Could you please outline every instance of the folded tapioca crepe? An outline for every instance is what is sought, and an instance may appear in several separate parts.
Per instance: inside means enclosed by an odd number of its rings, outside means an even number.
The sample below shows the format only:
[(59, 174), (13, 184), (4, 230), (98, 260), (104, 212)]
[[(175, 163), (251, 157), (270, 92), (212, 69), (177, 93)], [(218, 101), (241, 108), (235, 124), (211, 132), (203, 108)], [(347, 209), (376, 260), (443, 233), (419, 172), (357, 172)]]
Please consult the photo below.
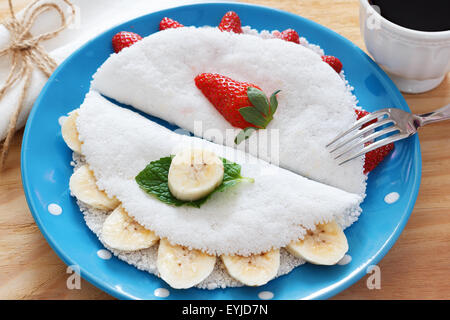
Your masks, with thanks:
[(364, 197), (366, 184), (363, 169), (364, 159), (360, 157), (340, 167), (325, 147), (338, 133), (351, 126), (356, 118), (354, 110), (356, 100), (345, 81), (313, 51), (300, 45), (276, 39), (263, 39), (257, 36), (224, 32), (211, 28), (197, 28), (189, 27), (158, 32), (112, 56), (102, 65), (94, 76), (92, 87), (104, 95), (175, 124), (200, 136), (218, 143), (234, 147), (235, 133), (226, 135), (226, 129), (234, 129), (212, 105), (195, 85), (194, 79), (198, 74), (206, 72), (222, 74), (238, 81), (250, 82), (260, 87), (268, 95), (277, 89), (281, 90), (278, 96), (279, 106), (273, 120), (265, 130), (259, 130), (238, 147), (243, 148), (247, 145), (248, 151), (255, 156), (312, 179)]
[[(99, 93), (92, 91), (86, 97), (78, 112), (76, 123), (83, 156), (96, 178), (98, 187), (110, 197), (115, 197), (131, 217), (146, 228), (153, 231), (161, 238), (168, 238), (171, 242), (213, 254), (238, 254), (247, 255), (285, 246), (292, 241), (303, 237), (307, 229), (313, 229), (316, 224), (333, 220), (337, 221), (344, 227), (354, 221), (360, 210), (359, 205), (362, 200), (361, 196), (313, 181), (258, 159), (241, 151), (209, 142), (201, 139), (175, 133), (127, 109), (119, 107), (102, 97)], [(176, 207), (165, 203), (142, 190), (134, 178), (151, 162), (191, 147), (207, 149), (228, 160), (241, 164), (241, 176), (253, 178), (255, 182), (245, 181), (222, 192), (214, 193), (210, 199), (199, 208), (187, 206)]]

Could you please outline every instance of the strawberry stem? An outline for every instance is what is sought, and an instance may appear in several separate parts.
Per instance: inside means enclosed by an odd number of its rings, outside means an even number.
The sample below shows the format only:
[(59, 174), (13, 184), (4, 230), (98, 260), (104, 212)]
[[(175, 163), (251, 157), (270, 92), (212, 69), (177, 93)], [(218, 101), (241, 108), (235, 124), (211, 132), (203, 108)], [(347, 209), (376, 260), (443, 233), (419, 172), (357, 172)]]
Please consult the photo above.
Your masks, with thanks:
[(257, 129), (266, 129), (269, 123), (273, 120), (273, 116), (276, 111), (278, 107), (277, 94), (282, 90), (277, 90), (271, 95), (270, 99), (270, 103), (265, 94), (261, 90), (251, 87), (247, 87), (247, 94), (248, 98), (252, 105), (253, 106), (240, 108), (239, 111), (245, 120), (258, 128), (248, 127), (239, 132), (234, 141), (238, 145), (243, 141), (249, 138), (253, 132)]

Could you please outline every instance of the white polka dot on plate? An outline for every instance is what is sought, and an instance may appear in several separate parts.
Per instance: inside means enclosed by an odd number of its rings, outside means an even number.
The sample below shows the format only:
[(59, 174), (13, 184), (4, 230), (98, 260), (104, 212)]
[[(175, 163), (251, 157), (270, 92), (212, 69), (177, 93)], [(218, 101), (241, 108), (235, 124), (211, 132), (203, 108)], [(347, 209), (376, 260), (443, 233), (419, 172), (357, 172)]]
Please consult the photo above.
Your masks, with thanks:
[(349, 255), (347, 254), (336, 264), (341, 265), (345, 265), (349, 264), (352, 260), (352, 257)]
[(178, 128), (174, 131), (174, 132), (181, 135), (191, 136), (190, 132), (184, 129)]
[(169, 290), (168, 290), (164, 288), (158, 288), (154, 290), (154, 294), (156, 297), (165, 298), (169, 296), (170, 294)]
[(395, 192), (391, 192), (385, 196), (384, 201), (389, 204), (392, 204), (396, 202), (400, 197), (399, 193)]
[(60, 215), (62, 213), (62, 209), (58, 204), (52, 203), (48, 205), (48, 212), (53, 215)]
[(58, 122), (60, 126), (62, 126), (68, 117), (66, 116), (62, 116), (58, 118)]
[(100, 258), (104, 260), (108, 260), (111, 259), (112, 255), (108, 250), (104, 249), (101, 249), (97, 251), (97, 256)]
[(269, 291), (263, 291), (258, 294), (258, 297), (263, 300), (269, 300), (273, 298), (274, 296), (275, 295), (271, 292)]

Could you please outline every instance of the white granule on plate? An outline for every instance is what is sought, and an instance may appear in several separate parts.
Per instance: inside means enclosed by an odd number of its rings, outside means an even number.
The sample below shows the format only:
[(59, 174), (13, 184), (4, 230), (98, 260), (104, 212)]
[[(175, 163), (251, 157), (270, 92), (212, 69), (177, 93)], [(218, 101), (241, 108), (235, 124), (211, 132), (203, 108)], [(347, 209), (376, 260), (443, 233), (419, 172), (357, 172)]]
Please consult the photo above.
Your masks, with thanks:
[(235, 130), (218, 112), (196, 86), (194, 80), (197, 75), (204, 72), (217, 73), (228, 76), (235, 80), (249, 82), (260, 86), (268, 96), (277, 89), (282, 89), (278, 96), (279, 106), (273, 119), (265, 130), (259, 130), (237, 147), (254, 156), (311, 179), (365, 197), (366, 177), (363, 173), (364, 158), (360, 157), (340, 166), (325, 146), (340, 132), (344, 131), (356, 121), (356, 101), (343, 74), (338, 74), (320, 58), (323, 51), (304, 40), (302, 45), (273, 38), (270, 32), (265, 31), (256, 36), (256, 30), (245, 29), (247, 34), (236, 34), (228, 32), (221, 32), (215, 28), (202, 28), (187, 27), (167, 30), (150, 35), (134, 45), (110, 56), (93, 76), (92, 88), (104, 95), (156, 117), (165, 120), (199, 136), (216, 143), (236, 147), (234, 142)]
[[(359, 204), (363, 200), (360, 196), (310, 180), (301, 176), (263, 161), (239, 150), (217, 144), (201, 139), (178, 134), (125, 108), (118, 107), (92, 90), (86, 97), (78, 112), (77, 124), (82, 152), (95, 175), (98, 187), (106, 192), (110, 197), (115, 196), (126, 210), (137, 222), (156, 233), (161, 238), (166, 238), (172, 242), (213, 254), (235, 254), (246, 255), (268, 251), (273, 248), (283, 247), (293, 240), (302, 238), (307, 229), (313, 229), (317, 223), (335, 220), (341, 223), (345, 227), (352, 223), (360, 212)], [(224, 192), (213, 193), (211, 198), (199, 208), (188, 206), (175, 207), (164, 203), (143, 191), (134, 178), (152, 161), (178, 153), (187, 148), (206, 149), (241, 166), (241, 176), (253, 178), (254, 182), (243, 181)]]

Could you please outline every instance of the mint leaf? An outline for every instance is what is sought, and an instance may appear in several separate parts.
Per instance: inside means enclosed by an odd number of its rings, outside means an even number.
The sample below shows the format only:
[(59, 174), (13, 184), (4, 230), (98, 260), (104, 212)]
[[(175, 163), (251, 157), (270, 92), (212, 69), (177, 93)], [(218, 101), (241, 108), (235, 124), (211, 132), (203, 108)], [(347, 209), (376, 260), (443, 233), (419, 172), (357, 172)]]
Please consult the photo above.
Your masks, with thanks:
[(265, 94), (260, 90), (253, 87), (248, 87), (247, 90), (247, 95), (249, 100), (254, 107), (265, 116), (268, 116), (270, 111), (269, 102)]
[(172, 195), (168, 186), (168, 175), (173, 156), (165, 157), (151, 162), (134, 178), (142, 190), (163, 202), (172, 205), (178, 206), (187, 205), (199, 208), (203, 204), (217, 191), (222, 192), (242, 181), (246, 180), (250, 182), (254, 181), (254, 179), (242, 177), (240, 173), (242, 167), (238, 164), (234, 163), (222, 158), (224, 166), (224, 177), (221, 185), (218, 186), (214, 191), (204, 198), (194, 201), (185, 201), (177, 199)]
[(224, 175), (223, 182), (230, 182), (230, 181), (242, 178), (240, 174), (241, 168), (239, 164), (229, 161), (223, 158), (221, 158), (223, 162), (224, 168)]
[(247, 139), (252, 135), (255, 130), (256, 132), (256, 128), (252, 127), (247, 127), (239, 132), (234, 141), (236, 145), (237, 144), (238, 145), (243, 141)]
[(160, 200), (166, 203), (174, 205), (179, 206), (183, 205), (183, 201), (176, 199), (170, 192), (168, 185), (168, 174), (171, 162), (172, 162), (172, 157), (166, 157), (160, 159), (156, 161), (150, 162), (150, 164), (136, 176), (135, 180), (141, 188), (148, 193), (156, 196)]

